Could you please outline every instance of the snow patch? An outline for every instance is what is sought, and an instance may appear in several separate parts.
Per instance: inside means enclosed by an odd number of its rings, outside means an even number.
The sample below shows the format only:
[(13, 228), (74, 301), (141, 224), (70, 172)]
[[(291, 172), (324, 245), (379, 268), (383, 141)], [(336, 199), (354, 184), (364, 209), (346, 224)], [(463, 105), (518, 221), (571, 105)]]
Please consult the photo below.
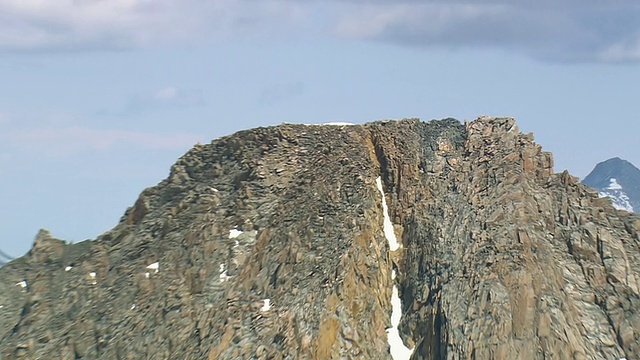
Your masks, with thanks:
[(602, 189), (599, 193), (599, 197), (609, 197), (614, 208), (621, 210), (625, 210), (629, 212), (634, 212), (634, 209), (627, 194), (624, 191), (623, 187), (618, 183), (616, 178), (609, 178), (610, 183), (608, 187)]
[(382, 186), (381, 177), (376, 178), (376, 185), (382, 196), (382, 204), (384, 215), (383, 230), (391, 251), (396, 251), (400, 246), (397, 240), (394, 230), (393, 225), (390, 219), (388, 212), (388, 207), (387, 207), (385, 194)]
[(150, 273), (148, 272), (145, 273), (145, 278), (149, 278), (150, 277)]
[[(398, 328), (402, 313), (401, 307), (402, 307), (401, 299), (399, 298), (397, 286), (394, 284), (393, 286), (391, 299), (392, 309), (391, 319), (392, 327), (387, 329), (387, 334), (391, 355), (394, 360), (408, 360), (415, 349), (410, 349), (405, 346), (399, 334)], [(396, 274), (394, 269), (392, 272), (392, 279), (395, 279)]]
[(326, 122), (328, 123), (314, 124), (305, 124), (303, 125), (310, 126), (353, 126), (357, 124), (346, 122)]
[(239, 246), (239, 242), (237, 239), (239, 236), (243, 234), (243, 232), (234, 228), (235, 229), (231, 229), (229, 233), (229, 239), (236, 239), (234, 244), (234, 248), (238, 247)]
[(147, 267), (146, 265), (146, 269), (153, 270), (154, 270), (155, 273), (158, 273), (159, 269), (159, 262), (155, 262), (151, 264), (150, 263)]
[(224, 264), (220, 264), (219, 271), (220, 271), (220, 275), (219, 276), (220, 282), (223, 282), (232, 277), (230, 276), (228, 276), (227, 273), (226, 269)]
[(623, 189), (621, 185), (618, 183), (616, 178), (611, 178), (610, 180), (610, 184), (608, 188), (606, 189), (613, 190), (621, 190)]
[(130, 310), (132, 310), (136, 308), (136, 304), (132, 304), (130, 308)]
[(260, 310), (260, 311), (265, 312), (269, 310), (270, 310), (271, 306), (270, 303), (270, 299), (264, 299), (263, 301), (263, 305)]
[(599, 197), (606, 197), (610, 198), (613, 207), (619, 210), (625, 210), (629, 212), (634, 212), (634, 209), (630, 202), (628, 195), (621, 190), (613, 190), (605, 189), (605, 191), (599, 193)]
[(22, 281), (16, 283), (16, 286), (21, 286), (19, 287), (23, 288), (27, 287), (27, 283), (26, 280), (22, 280)]
[(89, 276), (92, 280), (91, 284), (94, 285), (98, 284), (97, 283), (96, 278), (96, 272), (91, 272), (90, 271)]
[[(392, 295), (391, 299), (392, 309), (391, 319), (392, 327), (387, 329), (387, 338), (390, 348), (390, 352), (393, 360), (409, 360), (414, 350), (410, 349), (405, 346), (399, 334), (398, 327), (402, 314), (402, 305), (396, 285), (394, 283), (392, 290)], [(384, 215), (383, 230), (391, 251), (395, 251), (400, 247), (395, 234), (392, 223), (388, 214), (388, 208), (386, 202), (386, 197), (382, 185), (381, 177), (376, 178), (376, 185), (382, 196), (382, 203)], [(395, 280), (396, 276), (395, 270), (392, 270), (392, 280)]]
[(65, 272), (71, 271), (70, 270), (74, 267), (71, 266), (66, 266), (65, 268)]
[(350, 126), (355, 125), (357, 124), (346, 122), (327, 122), (320, 125), (327, 126)]

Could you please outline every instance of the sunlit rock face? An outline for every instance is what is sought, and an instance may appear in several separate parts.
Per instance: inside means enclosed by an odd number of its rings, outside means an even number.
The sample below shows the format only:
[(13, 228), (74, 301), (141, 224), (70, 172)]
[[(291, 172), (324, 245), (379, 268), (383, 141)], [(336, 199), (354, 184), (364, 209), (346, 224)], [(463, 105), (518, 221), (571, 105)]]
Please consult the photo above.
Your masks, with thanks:
[(3, 359), (453, 359), (634, 359), (640, 352), (640, 217), (617, 209), (608, 201), (567, 173), (553, 174), (551, 155), (518, 130), (513, 119), (484, 117), (464, 124), (452, 119), (427, 122), (412, 119), (365, 124), (283, 125), (244, 131), (195, 147), (176, 162), (166, 180), (142, 193), (115, 228), (91, 241), (68, 245), (45, 231), (39, 233), (30, 253), (0, 268), (0, 353)]

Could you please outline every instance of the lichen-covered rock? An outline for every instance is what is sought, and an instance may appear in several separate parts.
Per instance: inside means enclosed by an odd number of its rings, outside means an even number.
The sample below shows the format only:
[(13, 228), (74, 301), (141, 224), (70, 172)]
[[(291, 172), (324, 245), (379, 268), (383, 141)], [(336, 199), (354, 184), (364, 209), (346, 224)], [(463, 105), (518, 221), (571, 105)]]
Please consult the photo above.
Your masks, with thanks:
[[(41, 231), (30, 253), (0, 268), (0, 359), (391, 359), (386, 330), (390, 325), (392, 285), (399, 287), (404, 311), (398, 330), (415, 359), (637, 359), (640, 352), (640, 217), (613, 209), (610, 203), (566, 173), (553, 174), (552, 157), (533, 142), (532, 136), (519, 133), (513, 118), (482, 118), (463, 124), (451, 119), (423, 123), (415, 119), (348, 126), (285, 125), (244, 131), (192, 149), (173, 166), (168, 179), (144, 191), (115, 228), (92, 241), (69, 245)], [(391, 250), (384, 235), (382, 199), (375, 178), (382, 179), (389, 214), (402, 247)]]

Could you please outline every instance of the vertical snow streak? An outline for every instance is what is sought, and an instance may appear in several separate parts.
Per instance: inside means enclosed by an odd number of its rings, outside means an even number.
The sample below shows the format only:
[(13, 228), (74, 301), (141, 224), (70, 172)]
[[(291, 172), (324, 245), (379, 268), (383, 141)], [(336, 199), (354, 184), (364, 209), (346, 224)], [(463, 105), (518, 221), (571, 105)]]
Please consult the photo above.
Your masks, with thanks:
[(396, 251), (400, 246), (397, 240), (388, 212), (388, 208), (386, 202), (386, 198), (382, 186), (381, 177), (378, 177), (376, 180), (377, 187), (381, 194), (382, 198), (382, 203), (384, 215), (384, 220), (383, 227), (384, 233), (389, 245), (391, 251)]
[[(398, 332), (398, 328), (402, 314), (401, 305), (401, 301), (398, 290), (394, 283), (392, 290), (392, 298), (391, 296), (392, 310), (391, 319), (392, 327), (387, 329), (387, 336), (391, 355), (394, 360), (409, 360), (412, 354), (414, 349), (410, 349), (405, 346)], [(391, 251), (396, 251), (400, 246), (395, 235), (392, 223), (388, 214), (388, 208), (386, 202), (386, 198), (382, 186), (381, 177), (376, 178), (376, 185), (382, 196), (382, 202), (384, 217), (383, 230)], [(396, 275), (395, 270), (392, 270), (392, 279), (395, 280)]]
[[(401, 306), (401, 299), (399, 298), (397, 286), (394, 284), (392, 291), (392, 296), (391, 300), (392, 306), (392, 313), (391, 317), (392, 327), (387, 329), (388, 342), (390, 346), (390, 351), (391, 355), (394, 360), (409, 360), (412, 354), (414, 349), (410, 349), (405, 346), (399, 334), (398, 327), (402, 315)], [(395, 279), (395, 270), (391, 276)]]

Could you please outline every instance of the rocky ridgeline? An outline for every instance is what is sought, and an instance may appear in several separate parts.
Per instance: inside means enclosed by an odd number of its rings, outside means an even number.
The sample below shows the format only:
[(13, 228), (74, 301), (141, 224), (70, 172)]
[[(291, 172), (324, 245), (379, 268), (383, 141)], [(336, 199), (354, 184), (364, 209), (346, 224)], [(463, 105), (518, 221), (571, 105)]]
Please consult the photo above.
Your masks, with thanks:
[[(424, 123), (417, 120), (385, 121), (353, 126), (284, 125), (245, 131), (193, 148), (174, 165), (167, 180), (144, 191), (115, 228), (94, 240), (70, 245), (41, 230), (30, 253), (0, 268), (0, 355), (6, 359), (391, 359), (386, 330), (390, 325), (392, 287), (396, 284), (403, 304), (399, 332), (416, 359), (637, 359), (640, 352), (640, 217), (613, 208), (610, 202), (566, 173), (553, 174), (551, 154), (542, 151), (529, 135), (520, 134), (512, 118), (481, 118), (463, 125), (453, 119)], [(381, 177), (391, 220), (402, 247), (392, 252), (383, 232), (383, 208), (375, 180)]]

